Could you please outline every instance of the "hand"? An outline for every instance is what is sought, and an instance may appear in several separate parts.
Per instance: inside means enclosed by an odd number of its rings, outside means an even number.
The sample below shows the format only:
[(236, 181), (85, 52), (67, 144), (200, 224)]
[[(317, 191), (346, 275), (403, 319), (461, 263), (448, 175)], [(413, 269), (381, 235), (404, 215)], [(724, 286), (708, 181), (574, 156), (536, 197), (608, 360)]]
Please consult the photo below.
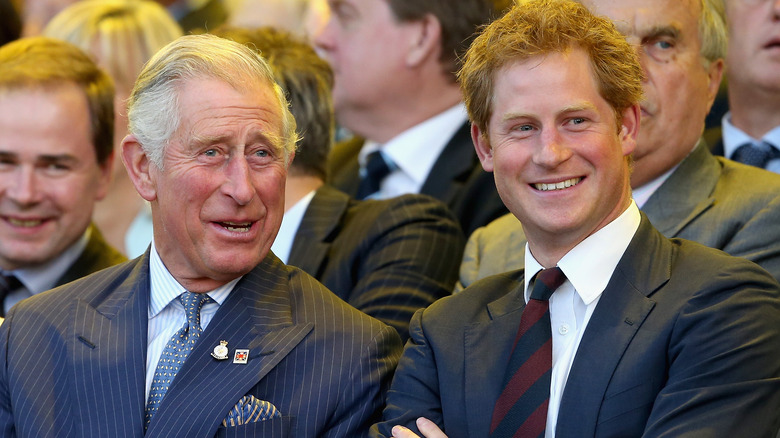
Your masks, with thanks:
[[(416, 420), (416, 425), (423, 435), (424, 438), (447, 438), (447, 436), (440, 430), (436, 424), (425, 418), (421, 417)], [(394, 426), (392, 430), (393, 438), (421, 438), (410, 430), (402, 426)]]

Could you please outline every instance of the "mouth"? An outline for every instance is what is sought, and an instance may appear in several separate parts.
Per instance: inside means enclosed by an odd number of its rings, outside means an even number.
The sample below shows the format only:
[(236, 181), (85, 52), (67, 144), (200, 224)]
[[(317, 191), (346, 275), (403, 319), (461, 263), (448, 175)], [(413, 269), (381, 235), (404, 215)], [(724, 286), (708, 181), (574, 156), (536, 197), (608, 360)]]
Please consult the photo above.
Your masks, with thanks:
[(5, 220), (11, 225), (15, 227), (22, 228), (32, 228), (37, 227), (46, 222), (46, 219), (29, 219), (9, 217), (4, 217)]
[(780, 48), (780, 38), (776, 38), (767, 42), (763, 47), (765, 49), (776, 49)]
[(240, 233), (248, 233), (251, 229), (254, 222), (215, 222), (220, 226), (231, 232)]
[(582, 176), (577, 178), (573, 178), (558, 182), (554, 183), (534, 183), (533, 186), (536, 190), (543, 191), (551, 191), (562, 190), (574, 186), (578, 184), (583, 180)]

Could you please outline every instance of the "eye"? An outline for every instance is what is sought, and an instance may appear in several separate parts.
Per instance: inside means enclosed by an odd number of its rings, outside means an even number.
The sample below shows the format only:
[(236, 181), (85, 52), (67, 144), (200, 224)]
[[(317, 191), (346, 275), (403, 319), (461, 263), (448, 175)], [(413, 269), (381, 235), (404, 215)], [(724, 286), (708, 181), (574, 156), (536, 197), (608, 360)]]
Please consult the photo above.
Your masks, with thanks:
[(204, 155), (209, 157), (213, 157), (217, 156), (218, 153), (216, 149), (209, 149), (203, 152)]
[(674, 47), (672, 43), (668, 41), (664, 40), (659, 40), (654, 43), (654, 45), (658, 48), (663, 50), (667, 50), (672, 48)]
[(586, 119), (581, 117), (579, 117), (571, 119), (571, 123), (577, 125), (581, 124), (586, 122)]
[(269, 152), (266, 150), (259, 150), (255, 152), (255, 155), (258, 157), (266, 157), (270, 156)]

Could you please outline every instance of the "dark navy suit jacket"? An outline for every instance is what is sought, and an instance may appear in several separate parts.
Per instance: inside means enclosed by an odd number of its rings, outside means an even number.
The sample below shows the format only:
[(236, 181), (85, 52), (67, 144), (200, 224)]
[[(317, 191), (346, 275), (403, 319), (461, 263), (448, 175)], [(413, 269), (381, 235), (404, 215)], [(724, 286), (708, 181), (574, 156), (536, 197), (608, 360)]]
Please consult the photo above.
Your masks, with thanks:
[[(705, 437), (776, 437), (780, 422), (780, 285), (760, 266), (686, 240), (664, 238), (642, 214), (642, 222), (603, 293), (580, 342), (563, 394), (557, 423), (556, 438)], [(382, 422), (372, 428), (372, 436), (389, 436), (392, 425), (401, 424), (417, 432), (414, 419), (422, 415), (438, 423), (451, 438), (487, 438), (492, 414), (524, 305), (523, 274), (521, 270), (489, 277), (416, 313), (410, 326), (411, 334), (394, 379)]]

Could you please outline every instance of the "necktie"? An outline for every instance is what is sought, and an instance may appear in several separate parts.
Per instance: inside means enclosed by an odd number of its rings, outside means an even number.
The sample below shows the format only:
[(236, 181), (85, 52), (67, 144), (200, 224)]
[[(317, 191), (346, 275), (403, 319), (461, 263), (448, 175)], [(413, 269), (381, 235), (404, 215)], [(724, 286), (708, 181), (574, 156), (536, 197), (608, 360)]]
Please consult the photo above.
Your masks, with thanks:
[(534, 281), (531, 297), (523, 312), (514, 346), (504, 380), (504, 388), (495, 404), (491, 424), (490, 438), (507, 437), (544, 437), (551, 380), (552, 356), (552, 336), (548, 301), (552, 293), (567, 279), (559, 267), (541, 270)]
[(0, 274), (0, 317), (5, 317), (5, 300), (8, 295), (13, 292), (24, 286), (16, 276), (12, 274)]
[(200, 310), (205, 303), (211, 300), (209, 296), (202, 293), (184, 292), (178, 297), (185, 309), (187, 321), (181, 329), (175, 333), (166, 345), (162, 353), (154, 375), (147, 404), (145, 419), (145, 426), (147, 426), (158, 409), (163, 398), (175, 376), (196, 343), (202, 331), (200, 324)]
[(746, 143), (739, 147), (735, 152), (732, 157), (733, 160), (746, 164), (762, 168), (765, 168), (769, 161), (780, 158), (780, 151), (765, 142), (760, 145), (756, 145), (752, 143)]
[(362, 178), (357, 192), (356, 199), (364, 199), (370, 195), (377, 192), (383, 179), (389, 174), (391, 170), (381, 151), (376, 151), (368, 154), (365, 172)]

